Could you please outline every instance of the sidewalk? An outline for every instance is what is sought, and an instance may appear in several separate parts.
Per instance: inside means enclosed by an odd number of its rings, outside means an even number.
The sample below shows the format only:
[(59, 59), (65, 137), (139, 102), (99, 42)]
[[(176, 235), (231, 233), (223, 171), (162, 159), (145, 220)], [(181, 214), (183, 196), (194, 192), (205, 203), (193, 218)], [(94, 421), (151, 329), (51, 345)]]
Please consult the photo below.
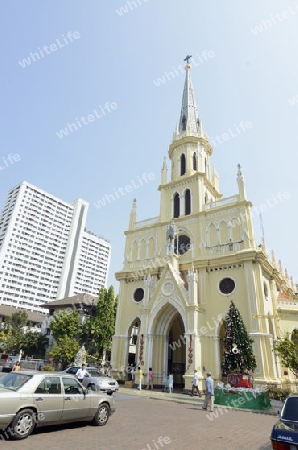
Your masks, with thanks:
[[(135, 388), (128, 388), (121, 384), (118, 392), (122, 393), (150, 398), (150, 399), (171, 401), (177, 403), (188, 404), (196, 406), (201, 409), (204, 401), (204, 394), (201, 398), (197, 395), (192, 396), (189, 394), (183, 394), (181, 390), (176, 388), (173, 393), (163, 392), (158, 389), (152, 391), (150, 390), (142, 389), (141, 391)], [(278, 415), (273, 408), (266, 410), (256, 410), (240, 408), (230, 407), (232, 410), (253, 413), (271, 415)], [(214, 404), (214, 408), (226, 408), (226, 406), (222, 405)]]

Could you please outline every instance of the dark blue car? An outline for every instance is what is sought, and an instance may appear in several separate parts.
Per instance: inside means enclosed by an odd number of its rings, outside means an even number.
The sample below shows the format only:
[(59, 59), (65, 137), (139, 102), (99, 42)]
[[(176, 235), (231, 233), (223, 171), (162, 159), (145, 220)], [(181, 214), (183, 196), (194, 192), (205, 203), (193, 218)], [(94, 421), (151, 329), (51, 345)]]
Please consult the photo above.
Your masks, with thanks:
[(298, 449), (298, 395), (290, 395), (285, 401), (281, 414), (279, 421), (274, 425), (271, 435), (271, 442), (273, 450), (294, 450)]

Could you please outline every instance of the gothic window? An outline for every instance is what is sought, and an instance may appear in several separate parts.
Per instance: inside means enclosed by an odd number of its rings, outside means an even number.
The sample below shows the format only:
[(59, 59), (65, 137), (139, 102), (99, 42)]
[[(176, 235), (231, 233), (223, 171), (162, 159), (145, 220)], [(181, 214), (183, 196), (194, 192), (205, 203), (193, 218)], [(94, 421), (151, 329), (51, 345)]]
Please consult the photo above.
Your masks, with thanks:
[(205, 172), (207, 175), (207, 160), (205, 157)]
[(180, 215), (180, 198), (178, 193), (177, 192), (174, 196), (174, 213), (173, 217), (176, 218), (178, 218)]
[(291, 335), (291, 341), (294, 341), (297, 345), (298, 341), (298, 330), (296, 329), (294, 329)]
[(182, 119), (182, 130), (185, 131), (186, 129), (186, 119), (185, 114)]
[(206, 192), (205, 195), (205, 205), (208, 201), (208, 196)]
[(175, 253), (179, 255), (183, 255), (185, 253), (190, 249), (191, 245), (190, 238), (186, 235), (179, 235), (178, 238), (179, 239), (175, 238), (174, 245), (174, 249)]
[(180, 174), (181, 176), (185, 174), (186, 172), (186, 163), (185, 154), (182, 154), (180, 158)]
[(191, 194), (189, 189), (188, 188), (185, 192), (185, 215), (187, 215), (191, 214)]
[(194, 152), (193, 157), (193, 170), (197, 170), (197, 156), (196, 152)]

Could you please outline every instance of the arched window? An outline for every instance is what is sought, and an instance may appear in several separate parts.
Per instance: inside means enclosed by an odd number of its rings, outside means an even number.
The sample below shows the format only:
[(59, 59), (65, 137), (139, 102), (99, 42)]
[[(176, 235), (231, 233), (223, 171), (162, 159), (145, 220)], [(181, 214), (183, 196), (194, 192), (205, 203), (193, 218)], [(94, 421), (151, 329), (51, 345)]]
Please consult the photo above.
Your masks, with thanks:
[(189, 189), (188, 188), (185, 192), (185, 215), (187, 215), (191, 214), (191, 194)]
[(182, 119), (182, 130), (185, 131), (186, 129), (186, 119), (185, 114)]
[(193, 154), (193, 170), (197, 170), (197, 155), (195, 151)]
[(186, 161), (185, 154), (182, 154), (180, 158), (180, 174), (181, 176), (185, 174), (186, 172)]
[(174, 213), (173, 217), (176, 218), (178, 218), (180, 215), (180, 198), (178, 193), (176, 193), (174, 197)]

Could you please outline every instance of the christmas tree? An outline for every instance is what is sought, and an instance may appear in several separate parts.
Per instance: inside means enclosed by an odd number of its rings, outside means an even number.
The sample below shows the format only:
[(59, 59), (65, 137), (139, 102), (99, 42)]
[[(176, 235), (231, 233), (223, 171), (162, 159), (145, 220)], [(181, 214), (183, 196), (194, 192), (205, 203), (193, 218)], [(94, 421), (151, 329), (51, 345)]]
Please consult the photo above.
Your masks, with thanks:
[(232, 300), (231, 302), (229, 310), (225, 319), (226, 323), (226, 327), (224, 340), (223, 371), (223, 375), (225, 376), (234, 371), (238, 371), (242, 373), (249, 371), (253, 371), (256, 367), (256, 360), (253, 352), (252, 345), (254, 341), (249, 336), (240, 314)]

